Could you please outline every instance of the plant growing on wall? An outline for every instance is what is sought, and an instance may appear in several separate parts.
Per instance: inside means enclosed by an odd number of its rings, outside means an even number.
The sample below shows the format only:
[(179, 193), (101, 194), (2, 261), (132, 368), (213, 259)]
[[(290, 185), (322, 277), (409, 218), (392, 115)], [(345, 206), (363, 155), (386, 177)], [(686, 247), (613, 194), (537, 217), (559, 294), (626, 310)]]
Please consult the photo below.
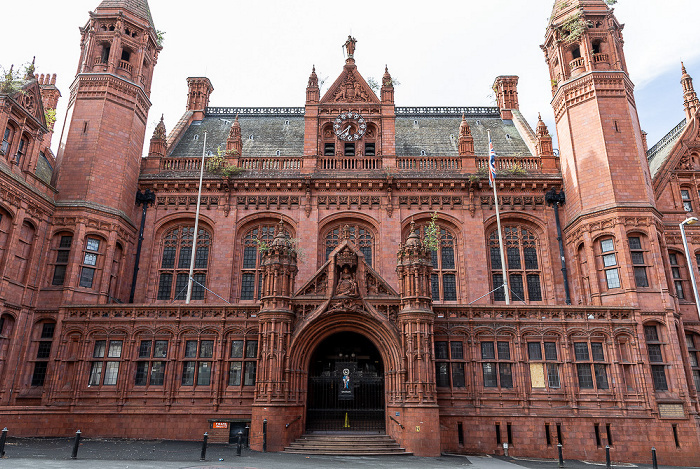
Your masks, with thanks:
[(56, 110), (51, 108), (46, 108), (44, 114), (45, 119), (47, 127), (51, 129), (56, 121)]
[(13, 66), (10, 67), (9, 70), (4, 69), (4, 67), (0, 66), (0, 92), (8, 94), (13, 94), (17, 92), (23, 92), (22, 88), (24, 85), (24, 81), (21, 74), (17, 71), (15, 71)]
[(219, 147), (217, 147), (217, 154), (209, 159), (209, 168), (211, 172), (222, 175), (227, 178), (235, 176), (243, 172), (243, 168), (230, 164), (226, 160), (226, 156), (231, 156), (236, 154), (236, 150), (223, 150)]
[(156, 30), (156, 41), (158, 46), (162, 47), (164, 42), (164, 34), (165, 36), (166, 32), (160, 30)]
[(439, 226), (437, 225), (438, 213), (434, 212), (431, 217), (430, 221), (425, 228), (424, 233), (424, 238), (423, 242), (425, 247), (430, 250), (434, 252), (438, 250), (439, 246)]

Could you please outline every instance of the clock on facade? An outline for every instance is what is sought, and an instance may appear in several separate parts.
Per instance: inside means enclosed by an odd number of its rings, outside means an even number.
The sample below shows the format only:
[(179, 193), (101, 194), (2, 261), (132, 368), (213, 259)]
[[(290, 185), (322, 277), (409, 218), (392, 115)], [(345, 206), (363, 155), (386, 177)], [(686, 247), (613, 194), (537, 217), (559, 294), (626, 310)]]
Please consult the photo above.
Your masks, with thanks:
[(334, 121), (333, 128), (335, 133), (340, 140), (347, 141), (357, 141), (363, 136), (367, 128), (366, 120), (357, 112), (350, 111), (346, 113), (341, 113)]

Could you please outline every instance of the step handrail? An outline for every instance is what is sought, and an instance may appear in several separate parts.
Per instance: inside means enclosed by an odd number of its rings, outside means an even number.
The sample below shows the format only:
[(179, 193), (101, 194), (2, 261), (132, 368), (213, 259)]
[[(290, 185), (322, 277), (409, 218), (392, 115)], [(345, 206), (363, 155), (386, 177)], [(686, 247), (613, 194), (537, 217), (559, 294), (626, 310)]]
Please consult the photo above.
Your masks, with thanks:
[(298, 416), (290, 422), (286, 424), (285, 428), (289, 428), (290, 425), (298, 420), (302, 419), (301, 418), (301, 415)]
[(392, 416), (389, 416), (390, 419), (394, 422), (399, 425), (402, 430), (406, 428), (397, 420)]

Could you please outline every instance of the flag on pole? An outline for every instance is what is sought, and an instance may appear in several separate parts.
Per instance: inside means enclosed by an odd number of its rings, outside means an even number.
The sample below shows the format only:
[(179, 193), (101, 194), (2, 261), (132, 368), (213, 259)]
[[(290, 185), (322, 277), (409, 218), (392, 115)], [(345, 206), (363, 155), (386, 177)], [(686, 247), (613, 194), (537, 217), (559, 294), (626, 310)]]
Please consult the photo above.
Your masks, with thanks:
[(496, 156), (494, 148), (491, 139), (490, 132), (488, 133), (489, 143), (489, 186), (492, 187), (494, 186), (496, 178), (496, 162), (495, 160)]

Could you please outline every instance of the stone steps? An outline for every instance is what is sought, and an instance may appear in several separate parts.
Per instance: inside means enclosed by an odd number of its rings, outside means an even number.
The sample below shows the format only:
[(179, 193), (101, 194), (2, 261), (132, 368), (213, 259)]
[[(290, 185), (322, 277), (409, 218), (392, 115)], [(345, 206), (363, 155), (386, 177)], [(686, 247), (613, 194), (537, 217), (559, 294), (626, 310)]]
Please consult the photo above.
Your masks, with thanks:
[(285, 448), (284, 452), (296, 454), (331, 455), (368, 456), (393, 455), (411, 455), (412, 453), (407, 452), (392, 438), (386, 435), (374, 434), (312, 434), (303, 435)]

